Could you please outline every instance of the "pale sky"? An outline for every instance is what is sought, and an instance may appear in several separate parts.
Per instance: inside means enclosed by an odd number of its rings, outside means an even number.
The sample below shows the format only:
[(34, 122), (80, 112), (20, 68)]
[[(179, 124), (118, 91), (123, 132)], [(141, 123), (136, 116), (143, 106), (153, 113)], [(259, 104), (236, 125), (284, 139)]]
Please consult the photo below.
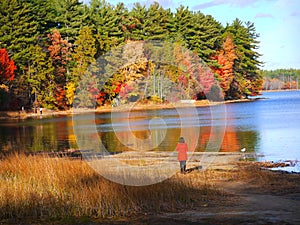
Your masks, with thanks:
[[(156, 0), (159, 4), (165, 8), (171, 8), (173, 11), (181, 5), (188, 6), (191, 11), (200, 11), (206, 15), (210, 14), (218, 21), (225, 26), (227, 23), (231, 23), (236, 17), (243, 21), (250, 21), (254, 23), (258, 34), (259, 34), (260, 47), (257, 51), (263, 55), (259, 60), (264, 62), (262, 69), (273, 70), (283, 68), (291, 68), (300, 69), (300, 53), (297, 52), (300, 50), (300, 1), (296, 0), (185, 0)], [(132, 4), (138, 1), (134, 0), (121, 1), (117, 0), (108, 0), (110, 4), (115, 5), (119, 2), (123, 2), (128, 8), (131, 8)], [(149, 5), (155, 1), (152, 0), (139, 0), (141, 4)], [(88, 2), (90, 0), (84, 0), (84, 2)]]

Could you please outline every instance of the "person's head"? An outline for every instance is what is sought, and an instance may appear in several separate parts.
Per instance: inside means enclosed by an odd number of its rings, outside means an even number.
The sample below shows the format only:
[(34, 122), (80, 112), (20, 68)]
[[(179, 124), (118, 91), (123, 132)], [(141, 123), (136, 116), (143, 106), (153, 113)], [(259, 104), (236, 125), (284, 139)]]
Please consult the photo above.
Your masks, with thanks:
[(179, 139), (179, 143), (185, 143), (185, 141), (183, 137), (180, 137)]

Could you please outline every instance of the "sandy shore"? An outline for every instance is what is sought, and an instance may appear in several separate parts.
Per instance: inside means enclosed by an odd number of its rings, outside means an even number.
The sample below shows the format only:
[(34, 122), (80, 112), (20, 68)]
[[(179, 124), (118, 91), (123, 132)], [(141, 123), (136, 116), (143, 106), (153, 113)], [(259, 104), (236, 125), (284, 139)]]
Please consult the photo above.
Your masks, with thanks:
[(222, 104), (226, 104), (242, 102), (248, 102), (255, 101), (261, 98), (252, 98), (250, 99), (246, 99), (234, 100), (218, 102), (213, 102), (206, 100), (196, 101), (189, 103), (185, 103), (163, 104), (137, 104), (133, 103), (133, 104), (116, 107), (107, 106), (103, 106), (96, 109), (86, 109), (82, 108), (78, 109), (71, 109), (62, 111), (58, 110), (43, 109), (42, 114), (40, 112), (34, 113), (33, 110), (7, 111), (0, 111), (0, 120), (11, 119), (17, 119), (38, 118), (42, 118), (61, 115), (71, 115), (75, 113), (87, 113), (92, 112), (103, 113), (123, 111), (129, 111), (127, 110), (134, 111), (152, 110), (165, 109), (170, 109), (182, 107), (204, 107), (217, 105)]

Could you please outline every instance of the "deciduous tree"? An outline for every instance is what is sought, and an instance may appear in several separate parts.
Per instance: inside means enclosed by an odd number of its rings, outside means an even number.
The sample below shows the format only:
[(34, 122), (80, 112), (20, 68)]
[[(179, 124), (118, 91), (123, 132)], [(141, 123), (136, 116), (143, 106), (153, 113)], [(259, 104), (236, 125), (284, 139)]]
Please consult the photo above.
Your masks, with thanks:
[(222, 89), (224, 93), (224, 98), (226, 99), (230, 98), (228, 90), (229, 90), (234, 78), (233, 68), (235, 59), (237, 59), (237, 56), (235, 52), (235, 47), (231, 38), (228, 34), (222, 46), (222, 49), (218, 50), (216, 55), (213, 58), (217, 60), (217, 61), (220, 66), (216, 67), (213, 67), (214, 72), (217, 74), (219, 84)]
[(55, 88), (54, 92), (56, 99), (55, 106), (61, 109), (66, 109), (67, 105), (66, 93), (65, 92), (65, 87), (67, 80), (68, 64), (71, 58), (70, 59), (71, 53), (71, 44), (67, 42), (69, 41), (63, 39), (60, 34), (58, 30), (54, 30), (53, 34), (48, 36), (51, 42), (51, 44), (48, 48), (50, 55), (52, 59), (52, 63), (55, 69), (54, 72), (54, 78)]

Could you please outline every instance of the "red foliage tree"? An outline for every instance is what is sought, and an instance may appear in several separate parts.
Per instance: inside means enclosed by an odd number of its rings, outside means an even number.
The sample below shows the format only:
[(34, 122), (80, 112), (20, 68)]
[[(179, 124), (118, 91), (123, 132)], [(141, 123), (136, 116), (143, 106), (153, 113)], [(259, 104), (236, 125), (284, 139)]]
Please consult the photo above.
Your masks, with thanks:
[(14, 72), (16, 69), (16, 67), (13, 60), (9, 58), (8, 53), (6, 49), (0, 49), (0, 84), (4, 84), (8, 81), (10, 81), (14, 80)]
[(181, 86), (184, 90), (186, 97), (196, 99), (203, 98), (210, 93), (211, 89), (214, 85), (214, 75), (212, 71), (201, 61), (197, 54), (187, 50), (180, 47), (181, 48), (175, 48), (175, 52), (176, 60), (179, 69), (177, 81)]

